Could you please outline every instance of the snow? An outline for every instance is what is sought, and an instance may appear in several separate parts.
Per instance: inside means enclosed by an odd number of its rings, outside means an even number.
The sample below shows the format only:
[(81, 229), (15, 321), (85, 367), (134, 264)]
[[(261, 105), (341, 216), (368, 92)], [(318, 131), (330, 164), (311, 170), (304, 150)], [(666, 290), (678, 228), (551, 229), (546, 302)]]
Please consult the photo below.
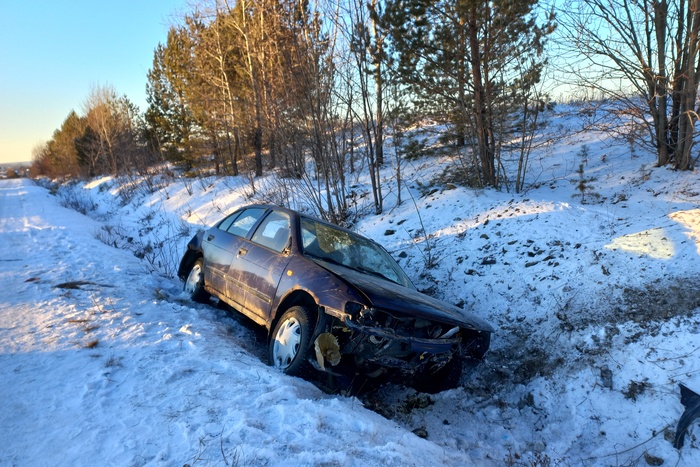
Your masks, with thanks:
[[(588, 130), (541, 147), (533, 157), (529, 179), (538, 181), (523, 194), (433, 184), (432, 180), (449, 162), (449, 158), (425, 158), (403, 163), (403, 177), (408, 189), (397, 207), (391, 167), (386, 169), (385, 214), (362, 216), (353, 228), (385, 245), (420, 289), (479, 315), (496, 327), (491, 350), (481, 364), (466, 369), (460, 388), (429, 396), (395, 384), (369, 394), (330, 394), (308, 381), (286, 376), (266, 365), (265, 334), (243, 319), (213, 305), (192, 304), (181, 292), (181, 283), (172, 276), (190, 235), (252, 199), (248, 178), (169, 179), (146, 191), (138, 178), (127, 188), (108, 177), (61, 188), (56, 196), (27, 180), (0, 181), (0, 279), (4, 285), (0, 294), (0, 465), (598, 465), (700, 465), (699, 423), (692, 424), (681, 451), (671, 445), (680, 413), (679, 382), (700, 393), (699, 329), (700, 181), (697, 174), (653, 167), (653, 155)], [(576, 188), (583, 144), (589, 149), (584, 173), (593, 189), (584, 204)], [(551, 128), (574, 127), (578, 119), (552, 114)], [(367, 180), (356, 179), (360, 191)]]

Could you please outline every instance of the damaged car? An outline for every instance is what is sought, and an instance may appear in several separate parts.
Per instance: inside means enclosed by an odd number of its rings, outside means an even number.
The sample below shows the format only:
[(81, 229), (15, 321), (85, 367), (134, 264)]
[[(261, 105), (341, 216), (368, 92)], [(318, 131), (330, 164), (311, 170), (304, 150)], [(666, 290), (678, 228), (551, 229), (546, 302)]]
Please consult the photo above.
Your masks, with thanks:
[(435, 392), (454, 387), (459, 383), (464, 358), (481, 358), (489, 348), (493, 328), (483, 320), (449, 304), (420, 293), (390, 254), (379, 244), (352, 231), (295, 211), (271, 205), (251, 205), (235, 211), (207, 230), (198, 232), (188, 244), (177, 273), (184, 282), (184, 291), (196, 302), (206, 302), (213, 296), (267, 329), (269, 363), (287, 374), (304, 376), (314, 369), (337, 375), (357, 375), (399, 382), (427, 392)]

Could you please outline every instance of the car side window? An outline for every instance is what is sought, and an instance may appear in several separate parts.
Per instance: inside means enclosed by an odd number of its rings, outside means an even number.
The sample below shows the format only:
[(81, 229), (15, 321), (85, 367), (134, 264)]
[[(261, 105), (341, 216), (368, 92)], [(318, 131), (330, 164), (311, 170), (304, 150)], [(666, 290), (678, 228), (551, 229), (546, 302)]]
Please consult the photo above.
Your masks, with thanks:
[(218, 226), (217, 226), (220, 230), (227, 231), (228, 229), (231, 225), (238, 217), (243, 211), (239, 211), (232, 214), (220, 222)]
[(264, 208), (250, 208), (241, 212), (236, 218), (228, 227), (226, 230), (230, 233), (245, 238), (251, 229), (264, 213), (267, 210)]
[(290, 219), (288, 214), (281, 212), (273, 211), (266, 217), (257, 229), (251, 240), (256, 243), (277, 252), (282, 252), (287, 245), (290, 237)]
[(304, 250), (310, 248), (312, 244), (316, 241), (316, 235), (312, 228), (312, 225), (308, 222), (302, 219), (301, 226), (301, 234), (302, 246)]

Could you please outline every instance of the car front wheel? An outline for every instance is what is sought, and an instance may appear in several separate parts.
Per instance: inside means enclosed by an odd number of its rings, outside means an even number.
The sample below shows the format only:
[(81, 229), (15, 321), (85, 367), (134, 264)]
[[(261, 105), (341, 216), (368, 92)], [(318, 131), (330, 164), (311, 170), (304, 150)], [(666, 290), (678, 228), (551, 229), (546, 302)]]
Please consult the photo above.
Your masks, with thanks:
[(203, 258), (199, 258), (193, 266), (185, 282), (184, 289), (185, 293), (195, 302), (204, 303), (208, 301), (210, 294), (204, 290)]
[(295, 306), (286, 311), (282, 316), (275, 327), (269, 345), (269, 357), (271, 365), (289, 375), (302, 375), (307, 367), (306, 356), (308, 352), (311, 335), (311, 330), (309, 314), (303, 307)]

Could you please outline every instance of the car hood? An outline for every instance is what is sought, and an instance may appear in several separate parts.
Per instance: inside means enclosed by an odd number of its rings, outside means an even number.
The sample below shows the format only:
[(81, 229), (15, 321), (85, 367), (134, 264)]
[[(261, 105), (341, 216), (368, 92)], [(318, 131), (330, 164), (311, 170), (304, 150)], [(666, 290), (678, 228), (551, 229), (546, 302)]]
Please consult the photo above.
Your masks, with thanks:
[(321, 261), (317, 261), (319, 265), (345, 281), (360, 291), (374, 307), (388, 311), (395, 311), (405, 314), (480, 331), (493, 332), (493, 328), (485, 321), (457, 307), (433, 298), (412, 289), (375, 276), (366, 274), (344, 267)]

